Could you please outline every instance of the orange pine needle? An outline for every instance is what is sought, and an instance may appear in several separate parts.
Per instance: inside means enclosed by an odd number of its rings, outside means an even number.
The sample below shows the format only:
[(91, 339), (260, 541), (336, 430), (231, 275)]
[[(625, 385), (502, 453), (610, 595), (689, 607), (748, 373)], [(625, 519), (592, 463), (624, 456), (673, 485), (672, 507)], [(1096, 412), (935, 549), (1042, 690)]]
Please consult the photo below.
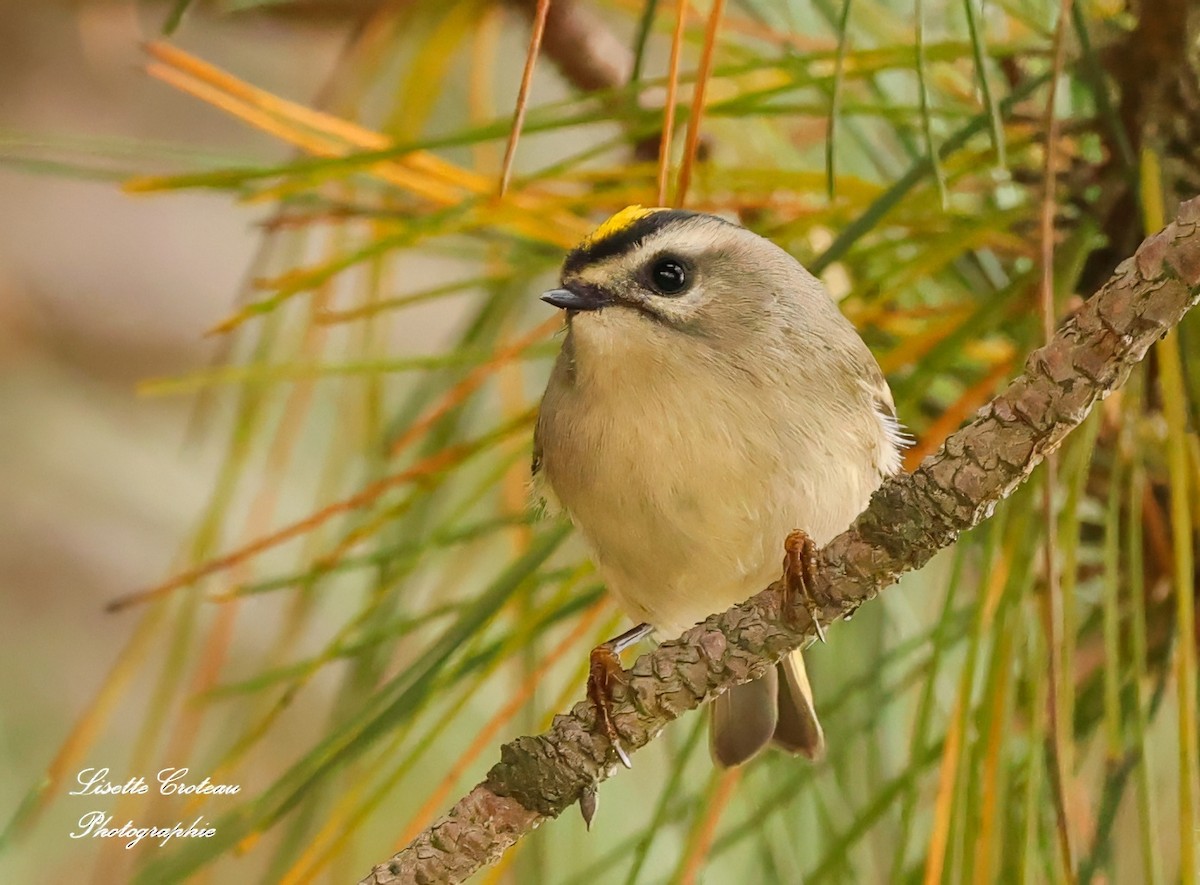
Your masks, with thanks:
[(449, 793), (478, 756), (491, 747), (497, 734), (513, 719), (532, 695), (550, 668), (589, 634), (605, 610), (604, 599), (599, 599), (585, 612), (576, 625), (546, 656), (528, 675), (515, 695), (493, 716), (454, 764), (438, 786), (432, 792), (396, 841), (395, 850), (400, 850), (425, 828), (444, 804)]
[[(283, 99), (267, 91), (255, 87), (217, 67), (168, 43), (153, 40), (144, 45), (145, 52), (165, 65), (178, 70), (276, 116), (288, 119), (324, 134), (336, 135), (347, 141), (361, 141), (363, 129), (300, 104)], [(387, 141), (383, 136), (372, 133), (382, 144)]]
[(514, 113), (514, 117), (503, 160), (498, 195), (504, 197), (510, 182), (517, 145), (525, 117), (536, 61), (539, 54), (550, 6), (550, 0), (538, 0), (531, 31), (530, 41)]
[(330, 550), (313, 561), (313, 569), (319, 572), (332, 567), (348, 554), (353, 547), (390, 525), (397, 519), (398, 513), (405, 505), (403, 501), (399, 506), (386, 508), (361, 524), (350, 529), (342, 539)]
[[(259, 130), (318, 155), (334, 154), (335, 143), (314, 133), (303, 131), (239, 97), (232, 95), (213, 85), (194, 76), (164, 64), (150, 63), (144, 68), (147, 74), (177, 89), (240, 119)], [(153, 189), (161, 179), (157, 176), (134, 177), (125, 185), (126, 191), (135, 192)]]
[[(939, 770), (938, 787), (935, 801), (933, 826), (927, 853), (923, 882), (927, 885), (938, 885), (943, 879), (944, 864), (948, 853), (949, 834), (958, 776), (958, 763), (963, 737), (962, 729), (964, 708), (970, 704), (971, 686), (966, 680), (960, 681), (957, 699), (949, 721)], [(997, 558), (996, 568), (991, 571), (982, 603), (980, 632), (984, 635), (988, 634), (1010, 573), (1011, 563), (1007, 550), (1003, 550)]]
[(724, 0), (715, 0), (709, 15), (696, 83), (694, 89), (691, 113), (689, 117), (684, 151), (675, 200), (675, 206), (682, 206), (685, 200), (697, 154), (707, 86), (712, 70), (716, 41), (724, 7)]
[[(1070, 677), (1063, 651), (1064, 605), (1057, 561), (1057, 521), (1053, 496), (1057, 483), (1057, 456), (1053, 452), (1047, 455), (1044, 468), (1043, 505), (1046, 533), (1043, 549), (1046, 588), (1041, 608), (1048, 651), (1048, 674), (1049, 697), (1047, 713), (1051, 752), (1049, 766), (1059, 852), (1059, 872), (1066, 880), (1075, 878), (1076, 862), (1073, 827), (1067, 795), (1073, 764), (1071, 692), (1065, 683)], [(1058, 148), (1059, 122), (1055, 109), (1058, 84), (1065, 66), (1066, 54), (1066, 32), (1070, 18), (1072, 0), (1061, 0), (1053, 43), (1053, 75), (1050, 80), (1045, 113), (1046, 136), (1042, 196), (1039, 219), (1041, 260), (1040, 307), (1045, 341), (1052, 339), (1056, 319), (1054, 295), (1054, 220), (1056, 212), (1056, 152)]]
[(668, 73), (667, 92), (664, 109), (664, 118), (659, 149), (657, 206), (665, 206), (668, 198), (667, 194), (669, 177), (670, 155), (678, 98), (678, 85), (684, 32), (689, 0), (678, 0), (677, 16), (671, 49)]
[(451, 410), (460, 404), (486, 381), (494, 370), (520, 355), (526, 348), (548, 336), (561, 327), (562, 321), (558, 316), (553, 316), (532, 329), (524, 336), (496, 352), (492, 359), (480, 365), (448, 391), (442, 402), (415, 423), (392, 445), (390, 453), (393, 458), (425, 433), (429, 427)]
[(695, 830), (690, 846), (682, 864), (682, 871), (677, 879), (683, 885), (691, 885), (696, 882), (707, 860), (719, 821), (730, 800), (741, 777), (742, 768), (733, 768), (719, 772), (716, 776), (716, 781), (711, 800), (705, 809), (704, 816)]
[(938, 779), (938, 786), (934, 807), (933, 826), (926, 858), (926, 865), (923, 879), (924, 885), (938, 885), (943, 879), (943, 870), (948, 848), (949, 833), (955, 788), (957, 784), (957, 764), (962, 736), (960, 725), (961, 717), (961, 705), (965, 702), (961, 694), (951, 714), (945, 739)]
[(269, 549), (312, 531), (335, 516), (358, 509), (372, 502), (391, 489), (447, 468), (473, 452), (477, 444), (472, 443), (449, 447), (420, 462), (409, 469), (374, 482), (358, 493), (328, 506), (278, 531), (258, 539), (224, 556), (212, 559), (149, 589), (117, 598), (106, 606), (107, 611), (114, 612), (161, 597), (210, 575), (229, 569)]
[(914, 445), (904, 452), (904, 469), (910, 472), (916, 469), (924, 458), (938, 449), (953, 432), (977, 409), (990, 399), (999, 385), (1011, 370), (1012, 360), (1004, 360), (992, 368), (987, 375), (964, 392), (959, 399), (943, 412)]
[[(165, 43), (149, 43), (146, 51), (157, 60), (146, 67), (150, 74), (316, 156), (341, 157), (355, 150), (383, 151), (393, 144), (386, 136), (341, 119), (274, 96)], [(365, 169), (385, 182), (442, 206), (459, 205), (470, 197), (491, 195), (492, 186), (488, 178), (463, 169), (429, 152), (420, 150), (368, 164)], [(579, 217), (562, 209), (557, 200), (533, 193), (514, 194), (503, 205), (481, 204), (475, 210), (482, 222), (507, 228), (525, 237), (565, 247), (573, 246), (586, 232), (587, 224)], [(146, 191), (169, 184), (169, 177), (134, 178), (125, 185), (128, 191)], [(226, 331), (249, 317), (235, 317), (220, 329)]]
[[(266, 113), (258, 100), (250, 101), (241, 96), (240, 91), (231, 92), (165, 65), (151, 63), (145, 68), (148, 74), (230, 114), (257, 128), (315, 156), (332, 157), (344, 156), (353, 147), (370, 150), (387, 148), (387, 142), (364, 136), (349, 144), (325, 134), (327, 130), (312, 131), (289, 118)], [(402, 161), (413, 158), (409, 156), (392, 161), (380, 161), (367, 167), (371, 172), (390, 184), (440, 205), (455, 205), (464, 198), (464, 192), (425, 169), (414, 169)], [(127, 191), (136, 192), (152, 190), (170, 180), (159, 177), (133, 178), (125, 185)], [(337, 130), (339, 126), (334, 125), (327, 128)]]
[[(182, 587), (215, 573), (226, 570), (264, 551), (315, 529), (336, 515), (357, 509), (368, 504), (390, 489), (444, 468), (471, 453), (471, 444), (447, 448), (403, 472), (377, 481), (355, 495), (333, 504), (277, 532), (259, 539), (223, 557), (210, 560), (151, 588), (118, 598), (109, 603), (106, 610), (117, 611), (164, 596)], [(485, 382), (493, 370), (520, 355), (525, 349), (560, 327), (561, 320), (555, 315), (531, 330), (526, 335), (498, 351), (491, 360), (480, 365), (449, 391), (441, 403), (411, 426), (392, 447), (391, 454), (396, 455), (425, 433), (428, 428)]]
[[(988, 798), (983, 802), (975, 844), (975, 882), (983, 885), (994, 880), (993, 865), (995, 861), (993, 850), (996, 844), (996, 835), (1001, 814), (998, 801), (1000, 774), (1004, 746), (1008, 733), (1008, 723), (1005, 718), (1011, 681), (1009, 668), (1001, 669), (999, 686), (992, 699), (991, 724), (987, 737), (987, 745), (984, 757), (981, 795)], [(1012, 631), (1001, 631), (994, 654), (1001, 660), (1007, 661), (1011, 653)]]
[(516, 845), (512, 850), (506, 851), (490, 870), (481, 885), (498, 885), (503, 882), (509, 881), (507, 877), (519, 854), (520, 845)]
[[(384, 150), (392, 145), (387, 136), (337, 117), (282, 98), (248, 83), (169, 44), (158, 42), (146, 44), (147, 52), (164, 63), (268, 113), (354, 147), (366, 150)], [(488, 184), (486, 179), (446, 161), (427, 151), (414, 151), (384, 162), (388, 165), (407, 166), (429, 178), (441, 179), (445, 183), (479, 194), (487, 193)]]

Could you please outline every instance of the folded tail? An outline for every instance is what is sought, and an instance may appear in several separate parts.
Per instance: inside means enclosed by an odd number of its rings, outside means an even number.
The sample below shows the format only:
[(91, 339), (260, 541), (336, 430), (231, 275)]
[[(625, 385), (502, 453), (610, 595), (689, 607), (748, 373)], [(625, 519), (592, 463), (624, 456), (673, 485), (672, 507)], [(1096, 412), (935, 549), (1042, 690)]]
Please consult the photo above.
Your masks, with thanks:
[(823, 756), (825, 747), (823, 731), (817, 717), (814, 705), (812, 691), (801, 652), (797, 650), (786, 657), (776, 666), (779, 671), (778, 718), (773, 737), (774, 744), (789, 752), (802, 755), (815, 762)]
[(710, 749), (714, 761), (723, 768), (744, 764), (771, 742), (788, 752), (803, 755), (812, 760), (820, 758), (824, 750), (824, 737), (814, 709), (811, 690), (801, 653), (797, 650), (785, 658), (762, 678), (746, 684), (735, 686), (713, 701), (710, 735)]

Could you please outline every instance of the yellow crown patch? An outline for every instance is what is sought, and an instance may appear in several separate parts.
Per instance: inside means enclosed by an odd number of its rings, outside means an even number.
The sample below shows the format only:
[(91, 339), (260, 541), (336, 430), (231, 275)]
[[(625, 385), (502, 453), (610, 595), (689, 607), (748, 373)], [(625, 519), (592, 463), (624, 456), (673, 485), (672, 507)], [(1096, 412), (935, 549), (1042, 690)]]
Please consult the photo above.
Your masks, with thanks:
[(667, 209), (661, 207), (647, 208), (640, 205), (631, 205), (611, 216), (598, 227), (584, 238), (579, 247), (586, 249), (604, 240), (619, 234), (647, 216)]

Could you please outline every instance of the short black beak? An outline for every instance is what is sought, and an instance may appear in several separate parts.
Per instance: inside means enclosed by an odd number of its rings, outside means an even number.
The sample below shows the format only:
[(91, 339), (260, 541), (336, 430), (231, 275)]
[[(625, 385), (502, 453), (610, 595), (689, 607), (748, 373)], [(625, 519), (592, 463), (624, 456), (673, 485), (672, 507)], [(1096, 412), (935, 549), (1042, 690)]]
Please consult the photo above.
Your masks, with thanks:
[(541, 300), (561, 309), (572, 311), (589, 311), (598, 310), (612, 303), (610, 299), (598, 290), (589, 287), (578, 291), (564, 288), (550, 290), (541, 295)]

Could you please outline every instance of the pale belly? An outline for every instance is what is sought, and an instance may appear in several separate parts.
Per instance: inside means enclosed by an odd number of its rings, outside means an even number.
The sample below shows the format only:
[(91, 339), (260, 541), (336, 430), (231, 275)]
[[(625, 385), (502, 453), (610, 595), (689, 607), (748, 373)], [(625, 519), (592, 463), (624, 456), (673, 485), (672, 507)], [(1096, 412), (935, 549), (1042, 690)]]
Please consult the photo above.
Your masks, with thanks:
[[(713, 448), (696, 439), (692, 451), (655, 461), (633, 447), (625, 458), (619, 449), (598, 460), (586, 483), (555, 483), (562, 504), (587, 540), (602, 578), (632, 621), (651, 623), (662, 637), (675, 636), (714, 612), (722, 611), (767, 587), (782, 572), (783, 542), (789, 532), (801, 527), (820, 545), (844, 529), (863, 508), (877, 481), (870, 466), (838, 463), (830, 453), (807, 452), (793, 464), (767, 462), (761, 457), (719, 458)], [(683, 463), (699, 466), (685, 470)]]

